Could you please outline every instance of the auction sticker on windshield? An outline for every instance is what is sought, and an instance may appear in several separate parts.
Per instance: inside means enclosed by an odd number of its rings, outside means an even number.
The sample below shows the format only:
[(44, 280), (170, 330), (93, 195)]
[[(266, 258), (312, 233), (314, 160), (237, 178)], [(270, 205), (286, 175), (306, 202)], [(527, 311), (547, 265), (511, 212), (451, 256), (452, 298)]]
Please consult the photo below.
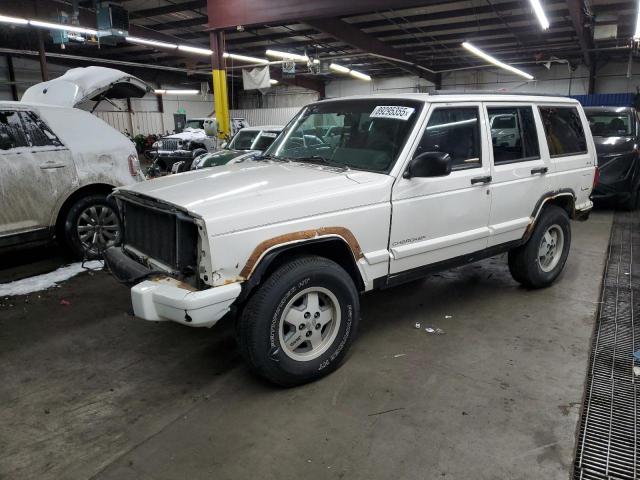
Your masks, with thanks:
[(411, 107), (397, 106), (376, 106), (370, 115), (370, 118), (382, 118), (397, 119), (405, 121), (409, 119), (415, 109)]

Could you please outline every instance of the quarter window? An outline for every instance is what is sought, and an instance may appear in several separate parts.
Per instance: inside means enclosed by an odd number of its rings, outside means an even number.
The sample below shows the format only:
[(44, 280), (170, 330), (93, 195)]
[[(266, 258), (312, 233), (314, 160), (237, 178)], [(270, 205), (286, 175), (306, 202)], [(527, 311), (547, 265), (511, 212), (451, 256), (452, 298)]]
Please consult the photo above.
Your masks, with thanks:
[(475, 107), (457, 107), (455, 108), (436, 108), (432, 113), (414, 156), (427, 152), (444, 152), (449, 154), (452, 160), (452, 170), (481, 167), (481, 150), (479, 116), (479, 109)]
[(576, 107), (539, 107), (550, 155), (553, 157), (583, 153), (587, 153), (587, 145), (582, 123)]
[(26, 147), (30, 145), (25, 134), (24, 128), (17, 112), (13, 111), (0, 111), (0, 150), (7, 150), (20, 147)]
[(34, 112), (22, 112), (21, 114), (25, 127), (27, 135), (31, 143), (31, 146), (62, 146), (62, 144), (58, 138), (40, 118)]
[(534, 119), (532, 107), (501, 107), (499, 108), (487, 108), (491, 132), (494, 163), (497, 164), (531, 160), (539, 158), (539, 148), (537, 132)]

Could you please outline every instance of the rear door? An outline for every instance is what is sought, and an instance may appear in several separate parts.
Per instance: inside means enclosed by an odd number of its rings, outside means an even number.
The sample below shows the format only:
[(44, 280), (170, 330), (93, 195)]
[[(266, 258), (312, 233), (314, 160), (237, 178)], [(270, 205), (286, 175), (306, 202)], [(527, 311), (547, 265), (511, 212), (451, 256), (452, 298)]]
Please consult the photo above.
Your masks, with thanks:
[(0, 192), (2, 208), (0, 212), (0, 236), (4, 236), (48, 229), (52, 221), (53, 215), (63, 198), (71, 191), (76, 180), (75, 169), (70, 151), (66, 147), (34, 111), (15, 111), (5, 110), (0, 112), (0, 136), (2, 140), (0, 147)]
[(538, 201), (547, 192), (554, 190), (553, 175), (554, 167), (545, 149), (540, 149), (544, 139), (543, 130), (537, 110), (532, 103), (515, 103), (498, 102), (484, 104), (484, 110), (491, 128), (490, 135), (492, 173), (491, 194), (492, 201), (489, 225), (491, 233), (488, 245), (493, 246), (519, 239), (523, 235)]
[(442, 177), (398, 179), (392, 193), (392, 223), (390, 239), (391, 261), (390, 274), (403, 272), (485, 249), (489, 234), (488, 223), (490, 208), (489, 182), (491, 181), (489, 153), (486, 141), (488, 128), (479, 102), (432, 105), (426, 125), (413, 157), (426, 151), (448, 152), (452, 159), (452, 172), (447, 176)]

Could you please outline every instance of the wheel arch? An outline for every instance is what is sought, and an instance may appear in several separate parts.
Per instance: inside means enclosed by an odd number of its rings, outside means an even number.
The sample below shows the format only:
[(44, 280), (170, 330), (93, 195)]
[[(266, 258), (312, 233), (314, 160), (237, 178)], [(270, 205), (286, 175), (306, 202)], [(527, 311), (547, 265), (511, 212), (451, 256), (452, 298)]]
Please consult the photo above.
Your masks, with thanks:
[(107, 195), (112, 192), (115, 186), (104, 183), (93, 183), (91, 184), (85, 185), (75, 190), (67, 197), (58, 210), (54, 225), (56, 236), (60, 236), (63, 232), (65, 220), (68, 213), (72, 206), (81, 198), (95, 194), (103, 194)]
[(546, 206), (553, 205), (560, 207), (567, 212), (569, 218), (574, 219), (576, 218), (576, 212), (575, 207), (576, 195), (572, 189), (563, 189), (558, 191), (545, 193), (538, 201), (532, 213), (530, 222), (523, 237), (523, 242), (526, 242), (531, 235), (540, 216)]
[(261, 282), (267, 276), (289, 260), (296, 257), (306, 255), (315, 255), (332, 260), (347, 271), (359, 291), (364, 291), (364, 280), (358, 267), (356, 257), (350, 243), (339, 235), (329, 235), (301, 241), (295, 241), (274, 246), (263, 253), (253, 267), (243, 283), (243, 290), (239, 300), (244, 301)]

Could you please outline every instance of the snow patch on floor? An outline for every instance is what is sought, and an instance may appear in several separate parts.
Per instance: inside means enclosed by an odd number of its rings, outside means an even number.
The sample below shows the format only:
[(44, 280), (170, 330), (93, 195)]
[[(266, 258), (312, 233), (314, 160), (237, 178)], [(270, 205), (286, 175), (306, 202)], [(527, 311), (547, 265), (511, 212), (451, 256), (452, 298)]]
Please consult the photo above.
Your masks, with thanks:
[(24, 295), (58, 286), (58, 284), (71, 278), (87, 270), (101, 270), (103, 265), (102, 261), (96, 260), (83, 263), (79, 262), (68, 265), (48, 273), (27, 278), (7, 283), (0, 284), (0, 297)]

